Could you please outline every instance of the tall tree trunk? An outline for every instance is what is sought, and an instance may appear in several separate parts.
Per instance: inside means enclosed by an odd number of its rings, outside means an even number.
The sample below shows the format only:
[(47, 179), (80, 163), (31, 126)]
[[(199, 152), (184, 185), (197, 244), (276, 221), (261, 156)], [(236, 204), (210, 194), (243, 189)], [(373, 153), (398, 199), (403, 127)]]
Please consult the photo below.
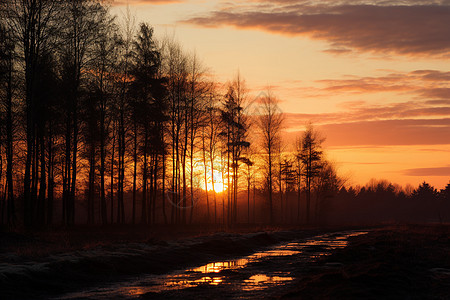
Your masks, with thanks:
[(39, 204), (38, 216), (40, 225), (44, 225), (46, 220), (45, 216), (46, 212), (45, 207), (46, 209), (45, 197), (47, 188), (46, 179), (46, 173), (45, 150), (46, 147), (45, 142), (44, 135), (45, 134), (41, 133), (40, 142), (40, 149), (41, 147), (40, 154), (40, 183), (38, 200)]
[(308, 160), (306, 177), (307, 181), (307, 195), (306, 204), (306, 223), (309, 224), (310, 222), (310, 208), (311, 194), (311, 190), (312, 170), (312, 146), (310, 142), (308, 150)]
[(210, 211), (208, 187), (207, 170), (206, 150), (205, 143), (205, 137), (203, 134), (202, 139), (202, 150), (204, 167), (204, 171), (205, 189), (206, 198), (207, 210), (207, 223), (211, 222), (210, 221)]
[(166, 191), (165, 190), (166, 186), (165, 188), (166, 181), (165, 183), (166, 175), (166, 150), (164, 146), (162, 154), (162, 187), (161, 192), (162, 190), (161, 197), (162, 205), (162, 209), (164, 220), (164, 224), (167, 225), (168, 223), (166, 212), (165, 201), (165, 196)]
[(238, 195), (238, 178), (239, 180), (238, 173), (238, 160), (236, 155), (235, 164), (233, 170), (233, 174), (234, 178), (233, 180), (234, 194), (233, 199), (234, 197), (234, 203), (233, 208), (234, 206), (233, 215), (233, 223), (236, 224), (237, 224), (237, 213), (238, 209), (237, 205)]
[[(115, 138), (116, 140), (115, 133), (115, 126), (113, 126), (112, 133), (113, 135), (112, 140), (111, 159), (110, 180), (110, 191), (111, 211), (111, 224), (115, 223), (114, 222), (114, 172), (114, 168), (115, 148)], [(120, 203), (118, 203), (117, 211), (118, 211), (117, 219), (117, 223), (120, 223)]]
[[(194, 143), (193, 139), (191, 139), (190, 150), (190, 201), (191, 199), (190, 207), (191, 205), (190, 212), (190, 218), (189, 223), (192, 223), (193, 219), (194, 209), (194, 191), (193, 193), (194, 186), (193, 182), (194, 172), (194, 147)], [(209, 219), (209, 201), (208, 203), (208, 221)]]
[(231, 222), (231, 190), (232, 190), (230, 186), (230, 133), (228, 128), (227, 131), (227, 225), (230, 226)]
[(105, 225), (107, 224), (107, 206), (106, 202), (105, 181), (105, 166), (106, 162), (105, 147), (105, 119), (104, 111), (101, 107), (100, 116), (100, 194), (101, 208), (102, 224)]
[(185, 135), (183, 143), (182, 156), (182, 170), (183, 192), (183, 196), (182, 194), (183, 200), (182, 220), (182, 224), (186, 224), (187, 199), (187, 181), (186, 170), (187, 156), (188, 140), (189, 126), (188, 128), (189, 121), (188, 123), (187, 111), (185, 114)]
[[(226, 222), (225, 215), (225, 191), (223, 191), (222, 194), (222, 222), (225, 227)], [(225, 182), (224, 173), (224, 163), (223, 154), (221, 150), (221, 162), (222, 170), (221, 168), (222, 174), (222, 179), (223, 185)], [(229, 189), (227, 185), (227, 190)]]
[(211, 178), (213, 194), (214, 208), (214, 224), (217, 224), (217, 197), (215, 189), (214, 174), (214, 157), (212, 153), (210, 153), (211, 161), (210, 160), (211, 166)]
[(268, 166), (269, 168), (268, 173), (268, 177), (269, 185), (268, 183), (269, 193), (269, 206), (270, 220), (270, 224), (273, 224), (274, 220), (273, 211), (273, 185), (272, 178), (273, 180), (272, 167), (272, 154), (271, 147), (269, 147), (268, 150)]
[(297, 222), (300, 223), (301, 205), (301, 170), (299, 166), (298, 175), (297, 192)]
[(149, 129), (145, 128), (144, 145), (143, 157), (144, 159), (143, 163), (142, 184), (142, 190), (143, 188), (142, 194), (141, 219), (141, 223), (146, 224), (147, 224), (148, 221), (147, 216), (147, 183), (148, 185), (147, 178), (147, 159), (148, 137), (148, 130)]
[(248, 170), (247, 187), (247, 202), (248, 206), (247, 208), (248, 214), (247, 223), (250, 223), (250, 195), (251, 183), (250, 168), (250, 164), (248, 164)]
[(153, 176), (154, 182), (153, 186), (154, 190), (153, 191), (152, 210), (152, 224), (156, 224), (156, 204), (158, 187), (157, 185), (158, 175), (159, 159), (159, 155), (157, 154), (155, 154), (154, 174)]
[(65, 151), (63, 184), (63, 201), (62, 205), (63, 215), (63, 223), (67, 226), (69, 222), (68, 219), (70, 190), (71, 172), (71, 127), (72, 129), (71, 120), (71, 112), (68, 108), (67, 115), (66, 125), (65, 144)]
[(94, 224), (95, 222), (95, 206), (94, 202), (95, 196), (95, 184), (96, 162), (96, 157), (95, 153), (96, 148), (94, 142), (95, 141), (91, 141), (89, 157), (89, 175), (88, 198), (88, 224)]
[(135, 224), (136, 222), (136, 199), (137, 179), (137, 163), (138, 165), (137, 150), (138, 146), (137, 139), (138, 132), (137, 131), (137, 124), (135, 119), (133, 123), (134, 127), (133, 134), (134, 148), (133, 159), (134, 163), (133, 174), (133, 180), (132, 201), (132, 223)]
[[(74, 98), (73, 111), (74, 115), (73, 126), (73, 144), (72, 167), (72, 176), (71, 181), (72, 179), (70, 198), (70, 223), (72, 226), (75, 222), (75, 203), (76, 189), (77, 173), (77, 169), (78, 137), (78, 129), (79, 131), (78, 122), (78, 106), (77, 102), (78, 100), (76, 95)], [(77, 83), (77, 91), (79, 85)]]
[(256, 185), (254, 181), (253, 184), (253, 223), (256, 223)]
[[(124, 104), (122, 103), (120, 106), (119, 119), (118, 142), (118, 179), (117, 186), (118, 208), (119, 206), (121, 211), (119, 223), (125, 223), (125, 219), (124, 196), (124, 182), (125, 174), (124, 176), (125, 168), (125, 140), (124, 117), (124, 107), (123, 109)], [(124, 103), (123, 99), (122, 100)]]
[(13, 170), (13, 130), (12, 109), (12, 105), (13, 89), (12, 85), (13, 67), (12, 50), (8, 55), (8, 63), (7, 84), (6, 107), (6, 161), (7, 165), (6, 174), (7, 198), (7, 224), (10, 226), (14, 226), (16, 219), (14, 197)]
[(153, 197), (154, 187), (154, 173), (155, 155), (153, 152), (150, 156), (149, 169), (148, 187), (147, 198), (148, 199), (147, 212), (148, 224), (152, 224), (153, 221), (152, 218)]
[(53, 133), (52, 129), (53, 123), (50, 119), (49, 127), (49, 131), (47, 144), (48, 150), (48, 162), (47, 181), (48, 185), (47, 194), (47, 224), (50, 225), (53, 223), (54, 195), (54, 167), (55, 161), (54, 163), (53, 140)]
[(39, 161), (40, 149), (38, 141), (38, 136), (37, 132), (36, 123), (33, 124), (34, 129), (33, 150), (32, 166), (31, 197), (33, 205), (32, 210), (31, 223), (35, 224), (39, 221), (38, 216), (39, 203), (38, 202), (38, 193), (37, 195), (38, 190), (39, 168)]
[(27, 227), (31, 227), (33, 223), (33, 210), (34, 204), (32, 196), (32, 183), (33, 179), (32, 174), (32, 161), (34, 154), (34, 146), (33, 148), (34, 141), (34, 137), (32, 111), (32, 92), (28, 90), (32, 88), (27, 88), (27, 126), (26, 134), (27, 142), (27, 150), (25, 166), (24, 189), (24, 222)]
[(284, 215), (283, 197), (283, 193), (282, 174), (282, 164), (281, 157), (281, 153), (280, 151), (279, 163), (279, 185), (280, 203), (280, 223), (283, 223), (284, 219), (283, 217)]

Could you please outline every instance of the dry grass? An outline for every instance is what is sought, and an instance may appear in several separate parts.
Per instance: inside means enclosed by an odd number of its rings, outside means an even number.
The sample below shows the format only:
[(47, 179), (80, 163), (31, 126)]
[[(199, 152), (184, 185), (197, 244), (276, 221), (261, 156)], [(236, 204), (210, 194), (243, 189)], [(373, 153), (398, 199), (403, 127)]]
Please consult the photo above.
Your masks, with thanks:
[(288, 229), (294, 229), (297, 227), (255, 226), (242, 226), (231, 229), (227, 229), (220, 226), (188, 225), (181, 228), (168, 226), (150, 227), (147, 225), (137, 225), (133, 226), (129, 225), (121, 226), (117, 225), (103, 226), (78, 226), (71, 228), (55, 228), (32, 232), (14, 231), (0, 232), (0, 254), (11, 253), (22, 259), (31, 259), (35, 260), (49, 255), (80, 250), (87, 250), (99, 247), (105, 247), (116, 244), (137, 243), (141, 243), (154, 244), (162, 241), (173, 240), (184, 238), (192, 238), (214, 234), (220, 232), (236, 233), (239, 234), (252, 232), (285, 230)]

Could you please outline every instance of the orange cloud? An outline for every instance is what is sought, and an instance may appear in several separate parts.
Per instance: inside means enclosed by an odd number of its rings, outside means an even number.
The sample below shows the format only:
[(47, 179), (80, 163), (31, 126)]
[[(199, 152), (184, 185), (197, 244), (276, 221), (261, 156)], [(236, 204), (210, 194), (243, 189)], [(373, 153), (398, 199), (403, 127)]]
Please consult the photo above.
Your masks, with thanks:
[(351, 49), (366, 52), (391, 53), (403, 55), (448, 56), (450, 51), (450, 5), (448, 1), (437, 4), (433, 1), (409, 1), (414, 5), (404, 5), (404, 1), (388, 5), (380, 1), (369, 1), (376, 5), (361, 1), (357, 2), (343, 1), (257, 1), (262, 3), (244, 6), (236, 4), (235, 6), (229, 4), (223, 9), (211, 12), (206, 15), (191, 18), (182, 22), (207, 27), (231, 26), (244, 29), (257, 29), (279, 34), (305, 36), (310, 38), (328, 41), (331, 47), (329, 51), (338, 53), (347, 52)]
[(386, 76), (374, 77), (351, 77), (350, 79), (324, 80), (317, 81), (322, 87), (316, 88), (318, 97), (327, 99), (337, 93), (341, 95), (356, 93), (363, 95), (382, 92), (409, 93), (414, 100), (396, 103), (375, 104), (360, 100), (338, 103), (342, 112), (308, 114), (304, 113), (285, 113), (286, 119), (286, 127), (292, 134), (310, 120), (325, 132), (328, 138), (328, 146), (382, 145), (423, 145), (450, 144), (450, 83), (448, 79), (449, 73), (430, 70), (420, 70), (407, 73), (392, 73)]
[(450, 128), (450, 118), (445, 119), (395, 120), (369, 121), (338, 124), (332, 124), (320, 126), (320, 129), (326, 133), (327, 137), (327, 144), (331, 146), (368, 145), (376, 145), (380, 146), (387, 145), (438, 145), (449, 144)]
[(318, 80), (316, 82), (326, 86), (319, 90), (323, 92), (356, 93), (400, 92), (409, 92), (414, 93), (421, 98), (440, 100), (445, 99), (450, 100), (450, 72), (444, 72), (433, 70), (419, 70), (407, 73), (391, 73), (386, 76), (376, 77), (353, 77), (350, 79)]
[[(325, 135), (326, 139), (325, 143), (327, 147), (345, 147), (366, 146), (372, 148), (378, 146), (395, 146), (418, 145), (426, 145), (430, 146), (437, 145), (448, 145), (450, 142), (448, 137), (450, 136), (450, 118), (445, 119), (431, 120), (422, 119), (420, 120), (407, 119), (409, 120), (392, 120), (352, 122), (335, 124), (317, 125), (317, 129)], [(297, 137), (301, 135), (301, 131), (296, 131), (286, 134), (285, 139), (293, 142)]]
[(387, 92), (391, 93), (390, 97), (406, 93), (412, 100), (395, 103), (381, 104), (369, 104), (365, 101), (360, 100), (337, 103), (337, 105), (344, 112), (315, 114), (289, 114), (289, 123), (288, 127), (293, 128), (309, 120), (320, 124), (395, 119), (445, 118), (450, 117), (450, 82), (447, 78), (450, 73), (431, 70), (420, 70), (407, 73), (392, 73), (385, 76), (375, 77), (367, 77), (345, 76), (345, 79), (319, 80), (315, 82), (321, 85), (307, 88), (303, 87), (298, 90), (302, 93), (302, 97), (307, 97), (313, 99), (332, 99), (337, 94), (341, 96), (356, 94), (361, 98), (365, 95)]
[(437, 119), (450, 117), (450, 106), (427, 107), (425, 102), (407, 102), (383, 106), (366, 106), (354, 108), (344, 112), (316, 114), (285, 113), (286, 117), (287, 128), (295, 129), (310, 121), (320, 125), (335, 124), (354, 122), (399, 119)]

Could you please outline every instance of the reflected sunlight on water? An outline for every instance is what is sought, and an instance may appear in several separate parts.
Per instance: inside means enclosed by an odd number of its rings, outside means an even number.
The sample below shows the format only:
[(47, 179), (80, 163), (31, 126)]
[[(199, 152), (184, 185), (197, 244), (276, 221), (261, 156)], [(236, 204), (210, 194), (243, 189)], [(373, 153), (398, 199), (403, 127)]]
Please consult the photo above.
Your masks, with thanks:
[(293, 277), (279, 276), (268, 276), (264, 274), (257, 274), (252, 276), (248, 279), (243, 282), (242, 286), (242, 290), (245, 291), (249, 291), (262, 290), (268, 288), (270, 285), (277, 284), (288, 281), (292, 281), (294, 279)]
[(213, 285), (217, 285), (221, 283), (223, 278), (219, 277), (210, 277), (208, 276), (202, 277), (198, 279), (193, 279), (191, 280), (182, 275), (180, 275), (175, 277), (164, 282), (164, 286), (167, 288), (173, 288), (180, 289), (197, 286), (203, 284)]
[(123, 291), (123, 293), (128, 295), (132, 297), (135, 296), (139, 296), (148, 292), (148, 290), (140, 287), (130, 287), (130, 288)]
[(349, 237), (366, 234), (367, 232), (350, 231), (316, 236), (312, 238), (289, 242), (269, 248), (241, 258), (212, 262), (198, 267), (181, 270), (165, 275), (144, 275), (133, 281), (123, 282), (112, 286), (71, 294), (59, 299), (77, 299), (81, 298), (88, 299), (136, 298), (146, 294), (158, 293), (164, 295), (163, 292), (177, 291), (182, 294), (184, 289), (199, 287), (221, 288), (225, 291), (236, 293), (237, 297), (252, 295), (259, 293), (266, 293), (269, 288), (282, 286), (287, 284), (295, 279), (291, 273), (299, 265), (307, 265), (316, 261), (322, 257), (332, 254), (335, 249), (343, 248), (347, 245)]
[(223, 270), (232, 269), (243, 267), (247, 264), (249, 260), (244, 258), (242, 259), (231, 260), (229, 261), (217, 262), (209, 263), (205, 265), (196, 268), (185, 270), (188, 271), (192, 272), (211, 273), (218, 273)]
[(199, 267), (186, 270), (188, 272), (214, 273), (218, 273), (224, 270), (231, 270), (245, 267), (248, 263), (262, 259), (268, 257), (284, 256), (295, 255), (300, 253), (300, 251), (287, 250), (283, 249), (288, 245), (280, 246), (280, 249), (276, 248), (276, 249), (259, 252), (253, 254), (249, 256), (243, 258), (226, 261), (209, 263), (205, 265)]
[[(206, 274), (218, 274), (213, 277), (206, 276), (199, 279), (188, 279), (186, 274), (176, 275), (162, 284), (167, 288), (174, 288), (179, 289), (196, 286), (202, 284), (217, 285), (226, 283), (227, 279), (225, 275), (220, 275), (221, 272), (227, 270), (235, 270), (248, 268), (249, 264), (260, 262), (278, 257), (291, 256), (300, 256), (305, 260), (312, 262), (317, 260), (322, 257), (330, 254), (333, 250), (347, 246), (349, 237), (365, 234), (368, 232), (353, 232), (342, 235), (332, 234), (326, 234), (309, 239), (296, 242), (291, 242), (273, 247), (267, 250), (258, 252), (243, 258), (209, 263), (202, 266), (185, 270), (186, 273), (194, 273), (189, 276), (195, 276), (195, 273)], [(241, 284), (244, 291), (261, 290), (275, 284), (282, 284), (293, 280), (294, 278), (289, 276), (289, 272), (278, 272), (277, 276), (271, 276), (268, 274), (259, 274), (253, 275), (248, 279), (243, 280)]]

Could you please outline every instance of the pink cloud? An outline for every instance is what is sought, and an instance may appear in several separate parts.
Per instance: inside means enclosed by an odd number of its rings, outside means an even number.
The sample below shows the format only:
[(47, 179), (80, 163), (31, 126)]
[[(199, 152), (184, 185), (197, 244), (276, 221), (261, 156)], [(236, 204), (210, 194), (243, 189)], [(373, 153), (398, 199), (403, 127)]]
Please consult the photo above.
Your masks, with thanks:
[[(449, 135), (450, 137), (450, 118), (444, 119), (423, 119), (393, 120), (365, 121), (316, 125), (316, 127), (326, 138), (325, 143), (326, 147), (369, 147), (371, 148), (380, 146), (431, 145), (446, 145), (450, 144)], [(301, 135), (301, 130), (290, 132), (286, 134), (286, 140), (295, 141), (295, 138)]]
[(322, 86), (316, 87), (302, 87), (300, 90), (312, 97), (329, 97), (338, 93), (342, 95), (346, 93), (349, 94), (364, 94), (386, 92), (403, 93), (411, 94), (416, 98), (430, 101), (429, 103), (448, 105), (448, 101), (450, 101), (450, 72), (444, 72), (433, 70), (419, 70), (407, 73), (391, 73), (385, 76), (375, 77), (367, 77), (345, 76), (344, 79), (329, 79), (319, 80), (315, 81)]
[(334, 146), (361, 145), (432, 145), (449, 144), (450, 128), (450, 119), (415, 120), (393, 120), (371, 121), (365, 121), (349, 123), (323, 125), (318, 127), (327, 134), (327, 145)]
[[(299, 2), (289, 1), (276, 1), (278, 5), (272, 5), (265, 0), (264, 4), (230, 7), (211, 12), (206, 15), (191, 18), (182, 22), (202, 26), (208, 27), (231, 26), (244, 29), (257, 29), (279, 34), (298, 36), (306, 36), (310, 38), (328, 41), (331, 47), (329, 51), (341, 53), (354, 49), (365, 52), (391, 53), (405, 55), (450, 55), (450, 6), (445, 4), (409, 5), (369, 5), (365, 4), (349, 5), (347, 1), (334, 2), (328, 1), (320, 2), (304, 1)], [(414, 1), (420, 4), (424, 1)]]
[(310, 114), (286, 112), (286, 127), (292, 136), (296, 130), (300, 130), (304, 124), (310, 121), (314, 122), (327, 136), (329, 146), (394, 145), (433, 144), (450, 144), (450, 83), (448, 79), (449, 73), (432, 70), (418, 70), (413, 72), (401, 73), (391, 72), (385, 76), (375, 77), (364, 77), (346, 76), (342, 79), (316, 81), (323, 87), (316, 87), (316, 96), (326, 99), (336, 94), (343, 95), (356, 93), (363, 95), (382, 92), (401, 93), (407, 93), (411, 95), (412, 100), (398, 103), (374, 104), (363, 100), (343, 102), (339, 103), (339, 108), (343, 110), (338, 112)]

